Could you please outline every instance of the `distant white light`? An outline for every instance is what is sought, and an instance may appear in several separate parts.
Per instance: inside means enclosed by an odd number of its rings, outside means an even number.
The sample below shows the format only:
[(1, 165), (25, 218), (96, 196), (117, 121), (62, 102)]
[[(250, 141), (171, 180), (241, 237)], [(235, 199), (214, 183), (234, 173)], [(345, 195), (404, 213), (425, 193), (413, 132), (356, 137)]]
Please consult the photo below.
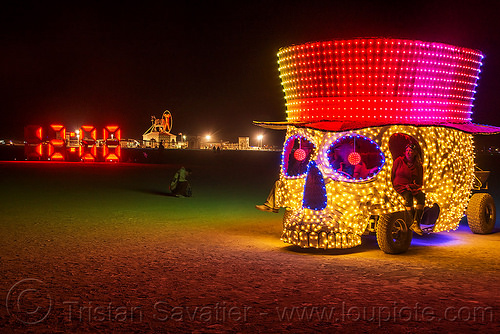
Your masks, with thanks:
[(263, 144), (263, 135), (261, 134), (257, 136), (258, 141), (259, 143), (259, 147), (262, 148)]

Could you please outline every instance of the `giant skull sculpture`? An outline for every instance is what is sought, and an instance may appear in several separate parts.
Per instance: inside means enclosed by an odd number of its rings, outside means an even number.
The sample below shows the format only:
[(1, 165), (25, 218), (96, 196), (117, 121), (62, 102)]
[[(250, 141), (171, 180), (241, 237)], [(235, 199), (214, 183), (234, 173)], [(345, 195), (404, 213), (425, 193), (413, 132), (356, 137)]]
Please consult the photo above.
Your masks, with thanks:
[(282, 49), (278, 54), (281, 79), (287, 104), (287, 122), (256, 122), (259, 126), (287, 130), (283, 151), (280, 178), (275, 191), (277, 204), (286, 209), (283, 221), (282, 241), (304, 247), (329, 248), (349, 248), (360, 244), (362, 235), (373, 217), (404, 211), (403, 199), (393, 188), (391, 178), (393, 161), (401, 154), (401, 145), (409, 141), (417, 145), (424, 166), (424, 183), (423, 190), (426, 195), (426, 206), (438, 206), (440, 213), (433, 228), (434, 232), (456, 229), (466, 209), (474, 178), (473, 139), (472, 133), (498, 133), (500, 128), (473, 124), (470, 117), (473, 97), (482, 57), (479, 51), (461, 48), (443, 44), (391, 39), (355, 39), (302, 44)]
[[(425, 172), (424, 191), (427, 195), (428, 207), (435, 203), (442, 209), (434, 230), (434, 232), (455, 229), (463, 215), (472, 186), (474, 165), (472, 135), (457, 130), (440, 127), (432, 127), (420, 128), (412, 126), (391, 126), (367, 128), (348, 132), (332, 132), (293, 127), (288, 128), (283, 152), (281, 173), (277, 197), (278, 204), (286, 209), (283, 225), (282, 239), (286, 242), (304, 247), (329, 248), (347, 248), (361, 244), (361, 236), (367, 227), (371, 216), (404, 210), (402, 199), (395, 191), (391, 182), (391, 171), (393, 159), (390, 148), (391, 140), (398, 136), (406, 136), (415, 140), (421, 147)], [(339, 171), (338, 160), (350, 165), (351, 173)], [(301, 150), (305, 151), (305, 155), (297, 154)]]

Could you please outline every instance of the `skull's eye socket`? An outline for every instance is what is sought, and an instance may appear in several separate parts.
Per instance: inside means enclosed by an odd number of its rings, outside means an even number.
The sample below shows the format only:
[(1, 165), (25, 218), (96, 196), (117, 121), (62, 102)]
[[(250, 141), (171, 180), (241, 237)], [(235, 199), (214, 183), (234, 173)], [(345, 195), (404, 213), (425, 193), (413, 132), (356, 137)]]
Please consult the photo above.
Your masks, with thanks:
[(384, 155), (376, 143), (372, 140), (366, 137), (355, 134), (339, 137), (329, 148), (327, 152), (328, 161), (330, 168), (336, 173), (349, 181), (360, 181), (369, 179), (376, 175), (381, 169), (385, 161)]
[(307, 172), (307, 167), (315, 148), (313, 144), (309, 140), (304, 137), (300, 136), (291, 136), (286, 142), (284, 146), (283, 157), (283, 168), (285, 176), (299, 176)]

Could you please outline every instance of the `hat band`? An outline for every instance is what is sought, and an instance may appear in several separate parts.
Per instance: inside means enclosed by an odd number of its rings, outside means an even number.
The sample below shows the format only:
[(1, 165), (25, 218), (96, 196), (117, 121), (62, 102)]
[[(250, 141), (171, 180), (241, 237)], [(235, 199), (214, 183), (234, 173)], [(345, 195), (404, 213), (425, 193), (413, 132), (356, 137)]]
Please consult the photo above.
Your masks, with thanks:
[(313, 122), (322, 120), (345, 121), (374, 121), (400, 123), (411, 121), (434, 123), (441, 122), (463, 123), (471, 121), (471, 104), (456, 100), (419, 97), (406, 98), (402, 97), (393, 98), (381, 97), (364, 97), (340, 98), (321, 98), (295, 99), (287, 103), (287, 122)]

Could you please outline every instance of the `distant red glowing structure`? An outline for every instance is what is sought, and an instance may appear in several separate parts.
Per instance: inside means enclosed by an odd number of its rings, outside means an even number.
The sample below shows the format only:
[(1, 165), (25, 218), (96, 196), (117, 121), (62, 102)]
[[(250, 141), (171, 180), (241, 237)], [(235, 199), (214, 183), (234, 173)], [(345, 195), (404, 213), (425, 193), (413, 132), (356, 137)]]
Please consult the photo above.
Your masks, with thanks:
[(25, 155), (28, 160), (41, 160), (43, 157), (43, 131), (41, 126), (37, 125), (29, 125), (24, 128), (25, 146)]
[(43, 130), (41, 126), (37, 125), (29, 125), (24, 128), (24, 137), (26, 142), (32, 144), (37, 144), (42, 142), (43, 140)]
[(97, 130), (94, 126), (90, 125), (85, 125), (80, 128), (79, 133), (80, 142), (79, 143), (79, 156), (81, 160), (85, 162), (88, 161), (96, 161), (97, 155)]
[(66, 160), (66, 140), (65, 142), (66, 134), (66, 129), (63, 125), (53, 124), (48, 129), (48, 134), (47, 155), (48, 160), (59, 161)]
[(58, 124), (53, 124), (47, 127), (36, 125), (29, 125), (24, 127), (25, 151), (26, 160), (74, 161), (93, 162), (98, 161), (113, 162), (117, 162), (121, 160), (121, 130), (119, 126), (114, 125), (106, 126), (103, 130), (103, 135), (102, 139), (97, 137), (99, 132), (95, 126), (91, 125), (84, 125), (75, 131), (68, 131), (64, 125)]
[(111, 126), (106, 126), (103, 130), (103, 138), (104, 142), (103, 151), (103, 157), (104, 161), (109, 162), (116, 162), (120, 161), (121, 155), (121, 149), (120, 145), (121, 135), (121, 130), (119, 126), (113, 125), (109, 125)]

